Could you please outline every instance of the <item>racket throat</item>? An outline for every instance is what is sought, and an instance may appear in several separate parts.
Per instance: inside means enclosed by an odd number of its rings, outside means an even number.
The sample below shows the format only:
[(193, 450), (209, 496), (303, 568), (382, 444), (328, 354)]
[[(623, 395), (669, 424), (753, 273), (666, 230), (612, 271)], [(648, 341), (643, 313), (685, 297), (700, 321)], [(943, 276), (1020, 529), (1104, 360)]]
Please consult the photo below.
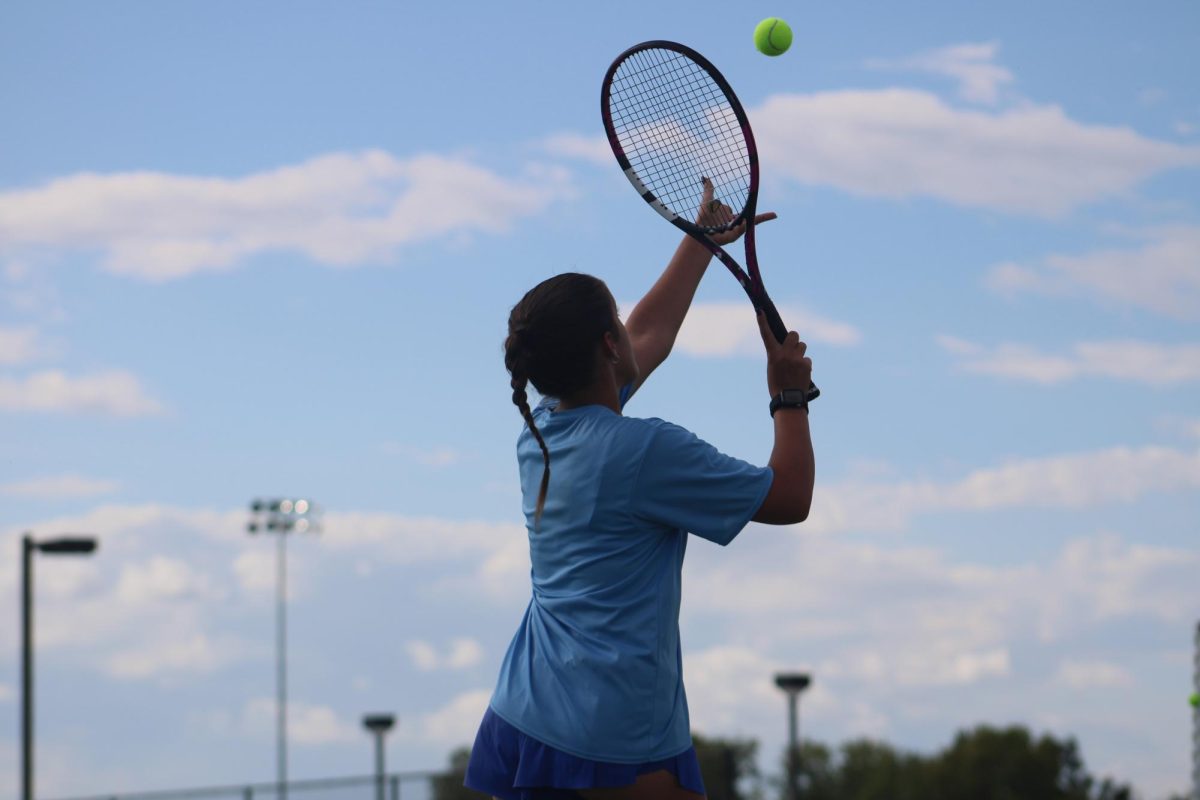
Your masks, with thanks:
[(673, 223), (678, 219), (678, 215), (673, 212), (655, 196), (653, 192), (646, 187), (633, 168), (631, 167), (624, 170), (626, 177), (646, 202), (656, 211), (667, 220)]

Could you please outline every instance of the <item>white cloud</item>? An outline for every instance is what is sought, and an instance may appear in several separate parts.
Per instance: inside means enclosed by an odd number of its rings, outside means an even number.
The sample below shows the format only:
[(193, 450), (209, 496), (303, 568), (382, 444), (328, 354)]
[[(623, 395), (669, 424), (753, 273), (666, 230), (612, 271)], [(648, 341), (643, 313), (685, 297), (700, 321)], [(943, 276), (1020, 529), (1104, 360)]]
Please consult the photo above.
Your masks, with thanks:
[(276, 590), (277, 557), (273, 551), (269, 552), (261, 549), (243, 551), (234, 559), (233, 570), (240, 586), (245, 593), (253, 595), (262, 595)]
[[(829, 186), (854, 194), (889, 198), (930, 197), (956, 205), (1044, 217), (1058, 216), (1085, 205), (1130, 192), (1137, 184), (1160, 172), (1200, 165), (1200, 147), (1146, 138), (1130, 128), (1087, 124), (1070, 119), (1061, 107), (1024, 102), (996, 111), (954, 108), (930, 92), (905, 88), (776, 95), (749, 112), (766, 178), (781, 176), (806, 184)], [(894, 64), (948, 75), (959, 80), (965, 98), (993, 104), (1012, 75), (991, 63), (996, 44), (958, 45)], [(557, 153), (598, 162), (612, 157), (606, 139), (561, 133), (545, 145)]]
[[(35, 270), (29, 261), (13, 259), (3, 261), (3, 253), (0, 249), (0, 279), (6, 284), (0, 294), (0, 301), (12, 311), (31, 318), (36, 318), (41, 323), (64, 321), (67, 316), (60, 301), (57, 288), (49, 278), (46, 270)], [(40, 345), (35, 354), (38, 358), (49, 354), (51, 349)]]
[(455, 639), (444, 648), (445, 652), (440, 654), (435, 646), (423, 640), (413, 640), (405, 643), (405, 650), (414, 666), (421, 671), (432, 671), (445, 669), (458, 670), (476, 666), (482, 661), (484, 652), (482, 646), (477, 640), (463, 637)]
[[(78, 515), (36, 522), (35, 530), (84, 530), (100, 539), (99, 553), (93, 558), (56, 559), (55, 567), (39, 573), (39, 644), (49, 655), (72, 649), (74, 661), (121, 680), (171, 681), (190, 674), (206, 674), (269, 653), (270, 643), (251, 643), (224, 633), (231, 617), (244, 617), (246, 596), (267, 596), (275, 589), (275, 547), (253, 547), (245, 529), (248, 512), (145, 506), (109, 506)], [(443, 565), (417, 584), (429, 590), (449, 576), (461, 575), (462, 591), (489, 592), (487, 581), (478, 579), (494, 553), (524, 546), (524, 530), (518, 526), (408, 518), (386, 514), (335, 514), (325, 517), (330, 533), (315, 539), (301, 552), (290, 554), (289, 589), (312, 585), (307, 576), (320, 574), (332, 556), (343, 554), (343, 568), (362, 558), (391, 565)], [(465, 635), (438, 643), (431, 656), (436, 669), (463, 670), (479, 665), (486, 651), (478, 639)], [(0, 560), (0, 591), (17, 591), (18, 574), (12, 560)], [(15, 632), (0, 627), (0, 651), (16, 651)], [(3, 547), (14, 551), (21, 531), (13, 529), (0, 538)], [(489, 579), (508, 592), (513, 591), (513, 578), (509, 573)], [(515, 584), (527, 594), (528, 556), (525, 552), (525, 574)]]
[(121, 488), (117, 481), (90, 478), (72, 474), (38, 478), (4, 484), (0, 485), (0, 495), (49, 499), (59, 499), (89, 497), (112, 493)]
[(781, 705), (779, 690), (772, 684), (771, 676), (777, 672), (796, 667), (793, 663), (785, 665), (757, 649), (739, 645), (720, 645), (698, 651), (684, 650), (684, 672), (693, 728), (699, 732), (747, 733), (741, 729), (747, 708), (754, 708), (766, 715)]
[(156, 641), (117, 651), (106, 660), (106, 671), (116, 679), (137, 680), (172, 674), (191, 674), (212, 672), (242, 657), (244, 648), (236, 641), (214, 641), (202, 632), (178, 637), (168, 641)]
[(446, 665), (452, 669), (462, 669), (478, 665), (482, 660), (484, 650), (479, 642), (470, 638), (457, 638), (452, 643), (446, 659)]
[(6, 684), (0, 683), (0, 703), (6, 703), (11, 701), (14, 695), (12, 688)]
[[(328, 706), (290, 700), (287, 704), (287, 727), (289, 740), (299, 745), (323, 745), (352, 743), (364, 741), (367, 735), (359, 726), (340, 717), (336, 711)], [(241, 729), (243, 734), (261, 738), (274, 733), (277, 717), (276, 699), (263, 697), (250, 700), (243, 709), (241, 717)]]
[[(222, 527), (234, 521), (228, 516), (209, 511), (151, 506), (109, 506), (99, 507), (83, 514), (38, 521), (28, 527), (42, 531), (81, 531), (98, 538), (98, 552), (89, 558), (55, 558), (52, 568), (39, 569), (39, 646), (49, 653), (73, 649), (72, 660), (125, 679), (167, 677), (180, 671), (211, 670), (257, 654), (255, 647), (212, 632), (219, 619), (230, 612), (230, 579), (222, 559), (192, 558), (197, 547), (222, 541)], [(17, 575), (9, 562), (0, 562), (0, 588), (16, 592)], [(0, 650), (17, 647), (10, 631), (0, 627)], [(6, 532), (0, 543), (15, 549), (19, 531)]]
[(606, 139), (592, 136), (588, 136), (566, 132), (547, 137), (541, 144), (542, 148), (551, 155), (582, 160), (592, 163), (606, 166), (614, 163), (614, 156), (611, 148)]
[(898, 60), (870, 60), (867, 67), (899, 71), (913, 71), (930, 73), (950, 78), (958, 81), (960, 97), (967, 101), (986, 104), (994, 104), (998, 101), (1001, 88), (1013, 82), (1014, 78), (1010, 70), (993, 63), (1000, 46), (995, 42), (951, 45)]
[(469, 580), (472, 586), (483, 590), (495, 598), (514, 598), (528, 595), (531, 565), (527, 535), (527, 531), (522, 527), (514, 527), (510, 534), (489, 553)]
[(1167, 345), (1137, 341), (1077, 342), (1066, 355), (1047, 354), (1027, 345), (1004, 343), (990, 349), (952, 337), (938, 337), (939, 344), (950, 353), (960, 356), (959, 368), (964, 371), (1045, 384), (1055, 384), (1086, 377), (1099, 377), (1159, 386), (1167, 386), (1200, 380), (1200, 345)]
[(289, 715), (288, 726), (289, 736), (301, 745), (323, 745), (335, 743), (352, 743), (364, 740), (368, 734), (352, 721), (343, 720), (334, 710), (328, 707), (296, 703), (289, 705)]
[[(1189, 622), (1195, 609), (1194, 573), (1200, 566), (1200, 551), (1138, 544), (1109, 533), (1067, 540), (1055, 555), (1002, 567), (954, 560), (941, 550), (911, 546), (883, 547), (849, 539), (777, 538), (777, 533), (750, 528), (741, 537), (769, 537), (770, 560), (754, 544), (739, 543), (733, 551), (689, 553), (688, 582), (684, 598), (688, 617), (705, 619), (706, 627), (733, 647), (751, 647), (762, 661), (784, 659), (795, 653), (821, 654), (815, 669), (828, 680), (870, 685), (877, 690), (974, 684), (984, 680), (1007, 678), (1017, 672), (1012, 654), (1014, 646), (1035, 646), (1053, 652), (1066, 634), (1074, 637), (1113, 621), (1159, 621), (1170, 626)], [(803, 609), (803, 614), (780, 615), (780, 609)]]
[(404, 159), (376, 150), (358, 153), (332, 153), (298, 164), (236, 178), (201, 177), (145, 172), (104, 174), (82, 173), (60, 178), (40, 187), (0, 193), (0, 240), (9, 251), (18, 248), (100, 250), (107, 271), (151, 281), (171, 280), (202, 271), (231, 269), (258, 253), (281, 250), (301, 253), (319, 263), (341, 266), (392, 259), (399, 246), (459, 233), (504, 233), (520, 219), (538, 213), (567, 190), (565, 173), (545, 170), (520, 178), (508, 178), (462, 159), (427, 154)]
[(904, 531), (916, 515), (946, 511), (987, 511), (1009, 508), (1088, 508), (1116, 502), (1130, 502), (1148, 493), (1200, 488), (1200, 455), (1162, 447), (1122, 448), (1014, 461), (998, 467), (978, 469), (953, 482), (915, 481), (887, 483), (858, 481), (823, 485), (815, 495), (812, 512), (803, 526), (805, 531), (825, 533), (847, 531)]
[(24, 379), (0, 377), (0, 411), (23, 411), (71, 413), (92, 412), (125, 417), (145, 416), (162, 413), (164, 409), (159, 402), (147, 394), (139, 379), (130, 373), (117, 370), (98, 373), (88, 376), (72, 377), (59, 370), (47, 370), (32, 374)]
[[(1049, 691), (1058, 700), (1065, 680), (1088, 686), (1121, 679), (1115, 671), (1079, 666), (1091, 663), (1079, 640), (1120, 642), (1129, 623), (1185, 630), (1194, 617), (1200, 553), (1194, 548), (1155, 546), (1109, 534), (1073, 538), (1050, 550), (1019, 558), (1006, 540), (974, 560), (892, 538), (882, 545), (853, 538), (794, 535), (806, 528), (772, 529), (753, 525), (729, 548), (689, 545), (682, 623), (685, 667), (694, 725), (702, 732), (760, 737), (767, 764), (782, 728), (784, 704), (769, 675), (781, 669), (813, 669), (817, 682), (802, 701), (808, 731), (826, 741), (910, 727), (922, 712), (926, 727), (966, 725), (955, 699), (971, 695), (971, 714), (1001, 713), (1030, 720)], [(251, 659), (269, 665), (273, 643), (225, 638), (222, 626), (247, 614), (231, 564), (246, 545), (245, 512), (142, 506), (105, 506), (85, 515), (36, 522), (35, 529), (91, 530), (102, 537), (101, 557), (76, 561), (118, 564), (102, 581), (77, 576), (56, 589), (51, 584), (68, 559), (39, 575), (39, 642), (49, 659), (65, 660), (124, 680), (156, 683), (220, 681), (227, 665)], [(493, 587), (480, 577), (489, 563), (528, 599), (526, 539), (520, 526), (369, 514), (326, 515), (328, 528), (366, 520), (339, 541), (312, 540), (312, 569), (342, 582), (361, 558), (388, 565), (402, 579), (386, 582), (396, 607), (406, 607), (450, 571), (465, 574), (454, 602), (477, 607), (492, 600)], [(1094, 502), (1113, 489), (1102, 485), (1078, 494), (1074, 484), (1111, 470), (1113, 487), (1131, 481), (1130, 497), (1167, 485), (1196, 485), (1196, 459), (1187, 453), (1143, 448), (1026, 461), (968, 475), (930, 489), (949, 496), (949, 506), (983, 510), (1020, 504)], [(470, 743), (491, 693), (485, 689), (439, 688), (462, 672), (432, 677), (426, 705), (404, 712), (405, 725), (393, 735), (427, 749)], [(350, 707), (334, 703), (332, 697), (293, 704), (291, 717), (296, 745), (366, 742)], [(420, 643), (432, 669), (479, 666), (482, 652), (512, 633), (441, 626), (457, 636)], [(208, 715), (215, 732), (269, 741), (274, 729), (274, 700), (262, 698), (235, 712)], [(327, 613), (338, 615), (344, 583), (325, 581)], [(323, 657), (354, 661), (342, 683), (349, 688), (361, 666), (355, 654), (326, 652)], [(1137, 659), (1120, 666), (1143, 692), (1148, 682)], [(0, 591), (16, 591), (11, 563), (0, 560)], [(1117, 729), (1132, 736), (1149, 729), (1131, 716)], [(902, 522), (935, 504), (896, 506)], [(1041, 492), (1024, 485), (1057, 477), (1064, 485)], [(423, 546), (430, 537), (454, 555)], [(885, 488), (874, 466), (862, 472)], [(11, 551), (15, 531), (0, 540)], [(1079, 724), (1075, 731), (1087, 736), (1094, 728)], [(0, 640), (15, 636), (0, 625)], [(988, 563), (1000, 551), (1003, 565)]]
[(1136, 234), (1143, 242), (1142, 246), (1132, 249), (1111, 249), (1076, 255), (1052, 254), (1033, 266), (1009, 262), (993, 266), (987, 276), (985, 285), (998, 292), (1010, 294), (1026, 292), (1048, 295), (1085, 295), (1119, 307), (1136, 307), (1184, 320), (1200, 319), (1200, 226), (1175, 226), (1149, 230)]
[(919, 650), (911, 651), (895, 664), (898, 682), (904, 685), (927, 686), (939, 686), (961, 684), (972, 684), (989, 677), (1004, 677), (1010, 675), (1011, 667), (1009, 652), (1003, 647), (973, 652), (957, 652), (952, 648), (946, 648), (948, 652), (939, 652), (939, 648), (924, 647)]
[[(145, 542), (155, 543), (169, 539), (206, 539), (241, 545), (247, 541), (246, 524), (249, 514), (245, 510), (218, 511), (210, 509), (181, 507), (158, 504), (103, 504), (79, 514), (64, 515), (42, 520), (31, 526), (36, 530), (84, 531), (97, 536), (100, 542), (100, 552), (106, 555), (117, 553), (128, 560), (147, 556)], [(19, 530), (15, 529), (6, 532), (11, 536), (19, 535)]]
[(419, 718), (418, 725), (422, 738), (442, 743), (448, 746), (458, 746), (473, 741), (481, 719), (490, 701), (492, 692), (484, 688), (459, 694), (440, 709), (423, 715)]
[(1055, 679), (1057, 683), (1072, 689), (1103, 688), (1128, 688), (1134, 684), (1134, 680), (1129, 671), (1118, 665), (1100, 661), (1065, 660), (1061, 663)]
[(525, 528), (521, 525), (475, 521), (456, 521), (427, 517), (409, 517), (380, 513), (331, 513), (324, 516), (324, 531), (321, 542), (336, 550), (357, 549), (368, 550), (396, 564), (436, 562), (450, 562), (464, 557), (477, 556), (483, 559), (504, 548), (506, 543), (514, 539), (525, 542)]
[(405, 643), (405, 649), (412, 663), (421, 671), (432, 671), (438, 668), (440, 660), (434, 647), (426, 641), (415, 640)]
[[(1121, 740), (1139, 736), (1161, 739), (1144, 718), (1129, 710), (1146, 701), (1148, 686), (1141, 676), (1155, 674), (1146, 653), (1118, 669), (1090, 666), (1079, 640), (1122, 646), (1131, 623), (1144, 630), (1186, 630), (1196, 611), (1195, 575), (1200, 566), (1200, 550), (1147, 545), (1109, 534), (1070, 539), (1052, 552), (993, 566), (991, 553), (1012, 552), (1007, 543), (995, 542), (979, 560), (965, 560), (944, 550), (909, 545), (881, 546), (853, 538), (781, 536), (778, 530), (752, 526), (728, 548), (689, 548), (684, 591), (684, 644), (698, 635), (721, 644), (684, 653), (685, 673), (695, 729), (760, 737), (768, 754), (783, 741), (784, 702), (769, 680), (780, 668), (811, 670), (815, 682), (800, 703), (805, 730), (826, 741), (887, 734), (894, 728), (941, 726), (948, 732), (981, 719), (1034, 720), (1048, 707), (1067, 715), (1061, 727), (1082, 738), (1095, 763), (1109, 764), (1103, 749), (1094, 749), (1100, 726)], [(1071, 681), (1078, 685), (1123, 684), (1124, 672), (1132, 682), (1108, 719), (1098, 722), (1059, 687)]]
[(17, 366), (30, 363), (46, 356), (50, 350), (41, 342), (37, 329), (32, 327), (0, 327), (0, 366)]
[[(676, 341), (677, 351), (697, 357), (763, 356), (762, 338), (753, 308), (748, 301), (725, 303), (696, 303), (690, 309)], [(791, 330), (796, 330), (807, 343), (821, 343), (839, 346), (857, 345), (861, 339), (861, 333), (851, 325), (830, 320), (796, 307), (779, 306), (778, 310), (786, 326)]]
[(1083, 205), (1127, 192), (1141, 181), (1161, 171), (1200, 164), (1200, 149), (1146, 138), (1129, 129), (1077, 123), (1056, 106), (1025, 105), (995, 113), (954, 109), (931, 93), (899, 88), (875, 91), (841, 91), (772, 97), (751, 113), (765, 174), (781, 174), (803, 183), (830, 186), (856, 194), (888, 198), (931, 197), (957, 205), (1039, 216), (1057, 216)]
[(135, 605), (149, 605), (180, 598), (195, 597), (202, 599), (211, 599), (217, 594), (207, 577), (182, 560), (159, 555), (140, 563), (126, 564), (122, 569), (115, 590), (116, 598), (125, 603)]

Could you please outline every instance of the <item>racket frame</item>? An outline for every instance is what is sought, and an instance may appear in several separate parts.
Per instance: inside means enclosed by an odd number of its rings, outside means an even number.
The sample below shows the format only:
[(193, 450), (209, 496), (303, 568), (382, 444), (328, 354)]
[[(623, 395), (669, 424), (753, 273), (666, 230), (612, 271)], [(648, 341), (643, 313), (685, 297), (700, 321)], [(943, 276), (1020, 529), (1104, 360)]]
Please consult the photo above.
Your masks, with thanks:
[[(609, 144), (625, 176), (644, 201), (670, 223), (701, 244), (722, 263), (740, 284), (756, 310), (762, 311), (774, 336), (781, 342), (787, 337), (788, 331), (764, 286), (758, 265), (755, 238), (755, 220), (759, 185), (758, 152), (751, 127), (744, 109), (728, 81), (710, 61), (688, 46), (668, 40), (650, 40), (630, 47), (616, 58), (605, 74), (601, 94), (601, 112)], [(644, 184), (625, 153), (610, 110), (610, 100), (613, 80), (619, 67), (637, 53), (655, 49), (670, 50), (688, 58), (708, 74), (723, 93), (739, 125), (746, 148), (749, 168), (749, 177), (746, 204), (729, 222), (719, 226), (702, 226), (669, 208)], [(728, 231), (744, 221), (745, 225), (743, 240), (747, 269), (743, 268), (711, 235)], [(808, 400), (815, 400), (821, 392), (814, 384), (809, 387)]]

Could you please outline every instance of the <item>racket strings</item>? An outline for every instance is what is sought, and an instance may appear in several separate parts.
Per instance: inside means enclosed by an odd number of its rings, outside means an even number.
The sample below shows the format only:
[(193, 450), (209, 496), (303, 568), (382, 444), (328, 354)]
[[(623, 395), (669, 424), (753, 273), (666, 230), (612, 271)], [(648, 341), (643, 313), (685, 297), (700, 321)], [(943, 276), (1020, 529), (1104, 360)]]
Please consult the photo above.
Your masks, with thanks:
[(695, 213), (700, 203), (703, 176), (714, 182), (716, 197), (739, 213), (744, 210), (750, 194), (750, 166), (748, 150), (740, 122), (724, 91), (704, 68), (681, 53), (663, 48), (637, 51), (620, 65), (613, 76), (609, 96), (609, 111), (615, 133), (627, 158), (644, 185), (672, 212), (689, 218)]
[[(663, 71), (664, 61), (638, 53), (650, 65), (636, 71), (644, 80), (639, 84), (629, 81), (638, 90), (629, 95), (634, 103), (617, 115), (626, 125), (626, 137), (639, 164), (635, 168), (648, 184), (653, 184), (657, 194), (678, 212), (688, 212), (699, 192), (699, 176), (711, 177), (725, 202), (733, 202), (728, 190), (746, 170), (739, 125), (721, 90), (697, 64), (673, 51), (668, 51), (672, 63), (666, 63), (670, 71)], [(740, 186), (734, 194), (742, 194)]]

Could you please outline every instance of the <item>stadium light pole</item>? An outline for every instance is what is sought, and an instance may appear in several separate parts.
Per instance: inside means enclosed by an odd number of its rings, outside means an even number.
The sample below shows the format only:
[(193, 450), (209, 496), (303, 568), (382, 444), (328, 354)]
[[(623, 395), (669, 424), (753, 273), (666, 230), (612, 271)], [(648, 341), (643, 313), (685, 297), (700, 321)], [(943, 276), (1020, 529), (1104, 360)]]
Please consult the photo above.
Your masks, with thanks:
[(385, 782), (384, 737), (395, 723), (395, 716), (388, 714), (371, 714), (363, 717), (363, 726), (374, 735), (375, 739), (376, 800), (385, 800)]
[(1194, 657), (1193, 692), (1189, 699), (1192, 707), (1192, 756), (1193, 800), (1200, 800), (1200, 620), (1196, 625), (1194, 636)]
[(788, 800), (798, 800), (799, 794), (798, 784), (800, 765), (798, 702), (799, 695), (811, 685), (811, 676), (806, 673), (780, 673), (775, 675), (775, 684), (787, 694), (789, 713), (789, 741), (787, 757), (787, 781), (788, 787), (787, 796)]
[(27, 532), (22, 536), (22, 573), (21, 596), (22, 632), (22, 728), (21, 735), (22, 759), (21, 800), (32, 800), (34, 783), (33, 692), (33, 616), (32, 603), (33, 597), (32, 580), (33, 552), (39, 551), (48, 555), (85, 555), (94, 552), (97, 547), (97, 539), (89, 536), (67, 535), (39, 542), (34, 540), (31, 533)]
[(276, 640), (277, 672), (277, 800), (287, 800), (287, 740), (286, 639), (286, 537), (293, 532), (319, 532), (319, 510), (314, 502), (304, 499), (276, 498), (256, 498), (250, 502), (251, 519), (247, 526), (248, 532), (253, 535), (262, 532), (275, 534), (277, 541), (277, 587)]

